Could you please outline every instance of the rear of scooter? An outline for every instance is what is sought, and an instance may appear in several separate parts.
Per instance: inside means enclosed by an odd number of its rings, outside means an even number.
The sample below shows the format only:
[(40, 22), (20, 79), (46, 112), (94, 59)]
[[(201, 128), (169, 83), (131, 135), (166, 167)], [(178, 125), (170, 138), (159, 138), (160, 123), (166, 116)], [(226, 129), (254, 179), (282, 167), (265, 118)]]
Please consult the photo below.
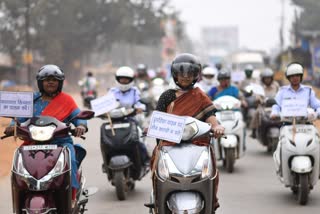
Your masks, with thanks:
[[(135, 188), (135, 180), (140, 179), (141, 164), (139, 150), (139, 143), (138, 139), (137, 128), (134, 122), (130, 121), (123, 121), (118, 123), (114, 123), (112, 128), (109, 123), (104, 123), (101, 127), (101, 141), (100, 146), (103, 159), (104, 163), (103, 162), (102, 168), (103, 172), (107, 174), (108, 180), (112, 182), (110, 183), (115, 186), (117, 196), (119, 200), (125, 200), (129, 191)], [(133, 169), (139, 169), (138, 171)]]

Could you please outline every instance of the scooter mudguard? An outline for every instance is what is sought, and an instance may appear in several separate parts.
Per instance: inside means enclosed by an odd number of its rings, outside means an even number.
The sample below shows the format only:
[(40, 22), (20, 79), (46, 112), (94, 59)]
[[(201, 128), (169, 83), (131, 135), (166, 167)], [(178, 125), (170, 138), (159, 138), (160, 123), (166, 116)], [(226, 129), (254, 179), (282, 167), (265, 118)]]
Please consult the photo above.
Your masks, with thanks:
[(307, 156), (295, 156), (292, 160), (291, 165), (291, 169), (293, 172), (300, 173), (307, 173), (312, 171), (312, 164), (311, 159)]
[(129, 167), (132, 163), (129, 158), (129, 157), (125, 155), (121, 155), (119, 156), (115, 156), (111, 158), (110, 162), (108, 167), (113, 170), (122, 169)]
[(172, 212), (173, 213), (200, 213), (204, 206), (204, 204), (201, 198), (200, 194), (199, 194), (195, 192), (177, 192), (172, 194), (167, 202), (168, 207)]
[(280, 129), (276, 127), (273, 127), (269, 129), (267, 135), (268, 137), (272, 138), (276, 138), (280, 136)]
[(237, 146), (238, 140), (236, 136), (234, 135), (226, 135), (226, 138), (221, 138), (221, 143), (222, 147), (227, 148), (235, 148)]

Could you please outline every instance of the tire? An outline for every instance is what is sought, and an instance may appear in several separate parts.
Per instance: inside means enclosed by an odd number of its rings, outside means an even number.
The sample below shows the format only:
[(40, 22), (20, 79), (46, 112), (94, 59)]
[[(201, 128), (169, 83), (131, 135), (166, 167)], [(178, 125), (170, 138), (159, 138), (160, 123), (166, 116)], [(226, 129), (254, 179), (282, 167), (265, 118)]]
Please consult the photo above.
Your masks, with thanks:
[(235, 149), (233, 148), (230, 149), (230, 148), (226, 149), (225, 150), (225, 154), (226, 164), (226, 168), (229, 173), (232, 173), (234, 171), (235, 155)]
[(118, 200), (125, 200), (127, 195), (128, 189), (126, 182), (126, 179), (124, 175), (123, 171), (115, 171), (114, 174), (114, 183), (116, 190), (116, 192)]
[(272, 153), (274, 153), (276, 151), (278, 144), (279, 139), (277, 138), (272, 138)]
[(297, 191), (297, 199), (300, 205), (306, 205), (308, 201), (309, 190), (309, 179), (308, 174), (299, 174), (299, 185)]

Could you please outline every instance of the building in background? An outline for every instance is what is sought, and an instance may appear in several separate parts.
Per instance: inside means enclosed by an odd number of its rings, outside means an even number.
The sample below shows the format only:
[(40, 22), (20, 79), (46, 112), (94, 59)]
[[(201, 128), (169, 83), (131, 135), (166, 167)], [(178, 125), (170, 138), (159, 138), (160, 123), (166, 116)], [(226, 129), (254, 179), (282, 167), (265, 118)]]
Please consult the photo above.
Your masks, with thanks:
[(218, 62), (221, 62), (223, 58), (231, 52), (238, 50), (239, 46), (239, 34), (238, 27), (236, 26), (217, 26), (213, 27), (204, 27), (201, 32), (203, 44), (203, 47), (205, 47), (205, 50), (203, 54), (202, 52), (202, 57), (207, 60), (210, 64), (214, 64)]

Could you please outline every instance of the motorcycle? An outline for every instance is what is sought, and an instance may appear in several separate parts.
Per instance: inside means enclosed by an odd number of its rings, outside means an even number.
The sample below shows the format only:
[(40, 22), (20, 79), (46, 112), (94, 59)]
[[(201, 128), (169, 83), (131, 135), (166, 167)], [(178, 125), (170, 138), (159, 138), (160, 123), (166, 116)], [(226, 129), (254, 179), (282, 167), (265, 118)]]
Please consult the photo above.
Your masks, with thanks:
[(214, 213), (214, 194), (215, 180), (218, 173), (215, 166), (211, 145), (207, 146), (198, 146), (191, 143), (192, 139), (209, 134), (210, 134), (211, 126), (207, 123), (203, 122), (191, 117), (187, 117), (185, 126), (182, 137), (182, 141), (180, 143), (173, 146), (164, 146), (160, 149), (154, 176), (154, 184), (150, 199), (150, 203), (144, 205), (149, 208), (149, 213), (158, 213), (164, 214), (173, 213), (192, 213), (197, 214), (210, 213)]
[(271, 120), (270, 117), (272, 106), (276, 103), (274, 99), (272, 98), (268, 98), (265, 102), (264, 106), (262, 108), (259, 125), (257, 129), (257, 138), (262, 145), (267, 147), (267, 151), (269, 152), (273, 152), (276, 150), (280, 133), (280, 130), (281, 124), (280, 120)]
[(152, 103), (153, 109), (156, 109), (158, 100), (159, 100), (160, 96), (167, 88), (165, 84), (165, 81), (161, 78), (158, 77), (152, 80), (152, 82), (151, 95), (152, 93)]
[[(31, 117), (27, 122), (17, 124), (17, 136), (23, 140), (30, 142), (32, 144), (22, 146), (17, 149), (14, 154), (11, 178), (13, 212), (21, 214), (24, 213), (34, 214), (39, 213), (63, 213), (82, 214), (87, 210), (86, 206), (89, 196), (96, 193), (97, 188), (85, 188), (85, 178), (82, 173), (80, 165), (87, 152), (80, 146), (75, 146), (77, 160), (79, 169), (77, 178), (81, 187), (77, 191), (76, 199), (77, 203), (72, 208), (71, 192), (72, 194), (71, 179), (71, 164), (70, 153), (67, 147), (55, 145), (51, 143), (54, 138), (70, 136), (68, 134), (74, 134), (74, 130), (70, 127), (70, 122), (66, 123), (61, 122), (52, 117), (47, 116)], [(88, 119), (92, 118), (94, 113), (90, 111), (82, 111), (78, 115), (72, 119)], [(1, 139), (12, 136), (13, 135), (4, 135)]]
[[(101, 125), (100, 148), (103, 160), (102, 171), (107, 174), (108, 179), (116, 189), (116, 195), (119, 200), (125, 200), (127, 196), (128, 191), (135, 189), (135, 181), (140, 180), (149, 172), (149, 166), (145, 166), (141, 157), (140, 143), (143, 142), (142, 137), (142, 131), (140, 127), (138, 127), (137, 122), (130, 118), (136, 114), (133, 108), (120, 107), (110, 111), (109, 115), (112, 122), (109, 121)], [(106, 119), (104, 116), (102, 119)]]
[(217, 160), (222, 160), (224, 166), (228, 172), (233, 173), (235, 161), (244, 155), (245, 145), (245, 125), (243, 121), (242, 113), (239, 111), (241, 103), (239, 100), (231, 96), (223, 96), (213, 101), (213, 103), (218, 111), (216, 113), (216, 117), (219, 123), (225, 128), (225, 132), (226, 138), (221, 138), (217, 140), (214, 144), (215, 152)]
[(251, 84), (245, 87), (243, 92), (244, 94), (245, 100), (247, 104), (247, 106), (242, 109), (244, 120), (247, 127), (249, 127), (251, 121), (257, 108), (259, 103), (257, 98), (256, 95), (259, 95), (264, 96), (264, 90), (261, 86), (257, 84), (251, 83)]
[(143, 80), (137, 80), (137, 84), (139, 91), (140, 89), (141, 95), (140, 102), (146, 105), (146, 115), (148, 116), (154, 109), (152, 101), (152, 97), (150, 91), (150, 85), (147, 81)]
[(83, 102), (83, 106), (89, 109), (91, 109), (91, 100), (93, 100), (97, 98), (97, 91), (93, 90), (88, 90), (88, 89), (84, 87), (85, 83), (84, 81), (79, 81), (78, 84), (82, 89), (81, 90), (81, 95)]
[(279, 141), (277, 149), (274, 153), (273, 157), (278, 177), (282, 183), (284, 183), (285, 187), (290, 187), (297, 199), (299, 204), (303, 205), (307, 204), (309, 192), (314, 188), (319, 178), (319, 156), (320, 152), (319, 147), (319, 134), (316, 128), (312, 123), (312, 120), (305, 117), (282, 117), (280, 120), (289, 125), (281, 126)]

